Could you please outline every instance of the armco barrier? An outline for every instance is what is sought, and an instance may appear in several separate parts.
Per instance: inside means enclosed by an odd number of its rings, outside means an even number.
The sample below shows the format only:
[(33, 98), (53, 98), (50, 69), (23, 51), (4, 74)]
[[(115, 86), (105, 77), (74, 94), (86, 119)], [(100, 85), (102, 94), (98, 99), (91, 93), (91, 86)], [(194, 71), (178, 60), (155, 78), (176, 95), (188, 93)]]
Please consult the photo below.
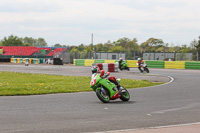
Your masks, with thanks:
[(165, 66), (165, 62), (163, 61), (145, 61), (148, 67), (151, 68), (164, 68)]
[(185, 62), (185, 69), (196, 69), (200, 70), (200, 62)]
[(172, 69), (185, 69), (185, 62), (177, 61), (176, 62), (172, 61), (166, 61), (165, 63), (165, 67), (163, 68)]
[(86, 59), (84, 63), (84, 66), (92, 66), (92, 65), (94, 62), (94, 60), (92, 60)]

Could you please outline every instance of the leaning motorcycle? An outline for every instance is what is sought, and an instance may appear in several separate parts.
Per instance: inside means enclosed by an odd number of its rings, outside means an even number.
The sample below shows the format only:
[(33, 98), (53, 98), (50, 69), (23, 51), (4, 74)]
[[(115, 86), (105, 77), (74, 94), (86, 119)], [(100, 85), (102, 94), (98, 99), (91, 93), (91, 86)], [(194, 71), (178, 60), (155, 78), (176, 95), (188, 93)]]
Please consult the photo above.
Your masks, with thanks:
[[(123, 101), (129, 101), (130, 97), (130, 95), (128, 91), (123, 87), (122, 86), (123, 90), (122, 88), (123, 91), (118, 91), (118, 90), (115, 84), (110, 81), (105, 77), (100, 77), (100, 74), (97, 74), (93, 76), (90, 83), (90, 86), (96, 94), (99, 99), (100, 100), (104, 103), (108, 103), (110, 100), (114, 100), (119, 98)], [(118, 79), (117, 80), (120, 84), (120, 79)]]
[[(142, 69), (143, 67), (143, 72), (149, 73), (149, 70), (146, 63), (143, 63), (139, 66), (141, 66)], [(137, 63), (136, 63), (137, 65), (139, 64)]]
[(121, 61), (121, 68), (119, 67), (120, 70), (128, 70), (129, 71), (130, 70), (128, 66), (127, 67), (127, 62), (123, 61), (122, 63)]

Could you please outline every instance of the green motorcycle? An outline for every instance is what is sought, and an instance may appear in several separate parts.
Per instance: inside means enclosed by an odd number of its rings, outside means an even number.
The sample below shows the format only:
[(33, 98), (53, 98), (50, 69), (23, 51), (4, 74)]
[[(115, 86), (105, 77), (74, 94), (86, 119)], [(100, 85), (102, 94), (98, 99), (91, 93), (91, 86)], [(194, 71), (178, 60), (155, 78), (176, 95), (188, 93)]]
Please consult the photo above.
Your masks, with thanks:
[(126, 61), (122, 61), (120, 65), (122, 66), (120, 67), (119, 65), (119, 69), (122, 71), (123, 70), (128, 70), (129, 71), (130, 70), (128, 66), (127, 67), (127, 62)]
[[(123, 101), (129, 101), (130, 97), (130, 95), (128, 91), (123, 87), (122, 87), (123, 89), (119, 91), (118, 90), (115, 84), (110, 81), (105, 77), (100, 77), (100, 74), (95, 74), (97, 75), (93, 75), (90, 83), (90, 87), (92, 88), (94, 92), (96, 92), (97, 97), (104, 103), (108, 103), (110, 100), (114, 100), (119, 98)], [(120, 79), (117, 79), (118, 82), (120, 82)]]

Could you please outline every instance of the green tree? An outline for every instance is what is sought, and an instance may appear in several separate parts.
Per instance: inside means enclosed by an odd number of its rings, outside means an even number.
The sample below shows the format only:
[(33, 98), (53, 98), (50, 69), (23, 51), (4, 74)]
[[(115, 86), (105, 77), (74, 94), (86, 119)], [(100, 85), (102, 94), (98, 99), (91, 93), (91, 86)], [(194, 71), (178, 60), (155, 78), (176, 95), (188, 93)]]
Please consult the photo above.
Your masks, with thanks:
[(52, 46), (54, 47), (64, 47), (60, 44), (56, 44), (54, 45)]
[(107, 52), (105, 51), (104, 50), (104, 45), (102, 43), (98, 43), (100, 44), (94, 45), (94, 50), (95, 48), (96, 52)]
[(47, 46), (47, 44), (44, 38), (38, 38), (36, 42), (36, 46)]
[(129, 41), (129, 42), (126, 43), (124, 48), (130, 51), (135, 50), (133, 51), (138, 51), (139, 50), (139, 46), (137, 42), (137, 40), (135, 37), (134, 39)]
[(164, 41), (163, 43), (162, 39), (150, 38), (145, 42), (141, 44), (142, 51), (143, 50), (145, 52), (149, 51), (150, 52), (156, 51), (157, 48), (158, 50), (158, 48), (163, 46), (164, 45)]
[(111, 48), (110, 48), (108, 52), (115, 52), (119, 53), (120, 52), (124, 52), (126, 50), (121, 46), (115, 46)]
[(86, 47), (82, 44), (78, 46), (78, 50), (81, 51), (83, 51), (85, 48)]
[(197, 48), (195, 46), (199, 45), (198, 44), (198, 41), (194, 39), (192, 42), (191, 40), (190, 47), (192, 50)]
[(182, 45), (181, 50), (179, 50), (183, 53), (190, 52), (191, 51), (189, 46), (188, 48), (187, 45)]
[(22, 38), (21, 40), (19, 37), (12, 35), (11, 34), (8, 38), (6, 37), (5, 36), (3, 40), (1, 40), (2, 45), (5, 46), (23, 46)]
[(111, 42), (110, 39), (108, 42), (104, 43), (104, 47), (103, 47), (105, 52), (109, 51), (111, 47), (112, 48), (114, 46)]
[(21, 38), (24, 45), (27, 46), (36, 46), (37, 39), (35, 39), (31, 37), (23, 37), (25, 38)]
[(115, 42), (113, 42), (115, 46), (123, 46), (121, 47), (125, 48), (127, 43), (131, 41), (129, 38), (123, 37), (125, 38), (121, 38), (119, 39)]
[(195, 43), (195, 47), (199, 52), (200, 48), (200, 39), (196, 45)]
[(149, 48), (150, 50), (148, 43), (146, 42), (142, 42), (144, 43), (141, 43), (140, 47), (140, 51), (143, 52), (148, 52)]

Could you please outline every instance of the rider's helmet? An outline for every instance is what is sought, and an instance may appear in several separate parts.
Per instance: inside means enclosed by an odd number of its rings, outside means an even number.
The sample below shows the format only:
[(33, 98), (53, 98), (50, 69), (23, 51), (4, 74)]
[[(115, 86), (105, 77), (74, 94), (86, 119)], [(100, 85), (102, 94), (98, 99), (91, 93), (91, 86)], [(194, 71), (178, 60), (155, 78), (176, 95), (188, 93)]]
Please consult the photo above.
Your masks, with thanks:
[(92, 69), (92, 74), (97, 73), (100, 71), (98, 66), (93, 66)]
[(138, 58), (138, 61), (141, 61), (141, 58)]
[(121, 61), (124, 59), (122, 58), (118, 59)]

